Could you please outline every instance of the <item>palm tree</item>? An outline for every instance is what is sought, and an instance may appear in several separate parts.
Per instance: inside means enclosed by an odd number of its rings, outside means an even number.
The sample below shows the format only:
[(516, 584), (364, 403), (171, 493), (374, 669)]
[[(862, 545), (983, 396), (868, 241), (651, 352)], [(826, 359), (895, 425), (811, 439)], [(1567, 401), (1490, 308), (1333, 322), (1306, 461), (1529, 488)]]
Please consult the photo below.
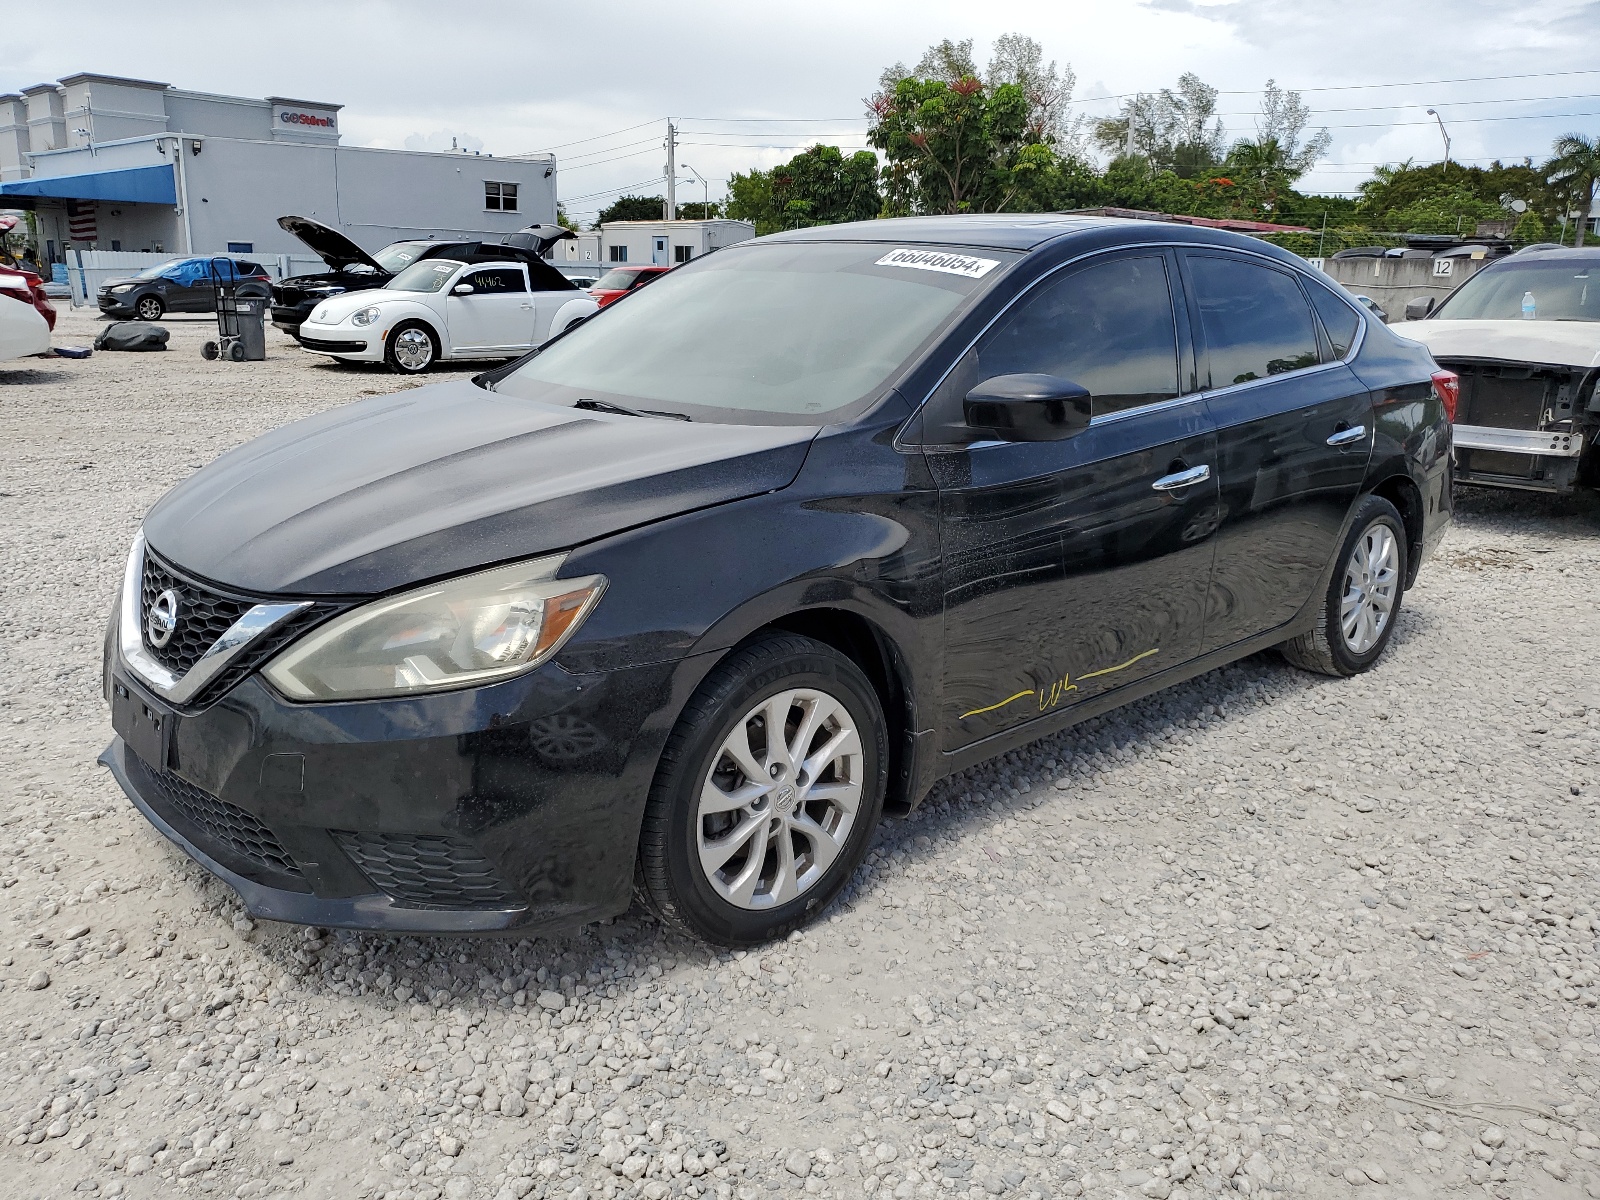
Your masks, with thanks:
[(1600, 137), (1590, 138), (1574, 133), (1558, 139), (1553, 147), (1555, 156), (1545, 167), (1550, 184), (1568, 197), (1579, 212), (1575, 245), (1582, 246), (1586, 221), (1593, 205), (1596, 188), (1600, 183)]

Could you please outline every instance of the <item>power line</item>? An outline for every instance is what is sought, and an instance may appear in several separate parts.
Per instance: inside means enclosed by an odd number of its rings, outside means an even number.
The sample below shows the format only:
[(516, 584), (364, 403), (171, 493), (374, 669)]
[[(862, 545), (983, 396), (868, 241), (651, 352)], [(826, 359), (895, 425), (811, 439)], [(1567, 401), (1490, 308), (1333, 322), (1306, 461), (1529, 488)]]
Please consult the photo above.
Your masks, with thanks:
[[(1600, 68), (1478, 77), (1465, 77), (1450, 79), (1368, 84), (1334, 85), (1315, 87), (1284, 88), (1285, 91), (1310, 92), (1328, 92), (1409, 87), (1440, 86), (1455, 84), (1600, 74)], [(1132, 98), (1150, 92), (1135, 92), (1083, 98), (1066, 102), (1077, 104)], [(1220, 95), (1249, 95), (1260, 94), (1261, 89), (1218, 90)]]

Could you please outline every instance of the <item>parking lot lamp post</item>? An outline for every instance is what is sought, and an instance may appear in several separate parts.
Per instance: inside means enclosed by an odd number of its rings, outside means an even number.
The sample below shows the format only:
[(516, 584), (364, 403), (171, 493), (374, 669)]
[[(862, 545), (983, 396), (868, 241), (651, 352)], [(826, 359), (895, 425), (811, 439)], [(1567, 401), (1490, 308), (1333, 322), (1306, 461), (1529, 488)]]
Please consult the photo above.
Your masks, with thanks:
[(1447, 174), (1450, 155), (1451, 140), (1441, 116), (1437, 112), (1434, 108), (1427, 108), (1427, 114), (1436, 118), (1444, 144), (1444, 160), (1443, 165)]

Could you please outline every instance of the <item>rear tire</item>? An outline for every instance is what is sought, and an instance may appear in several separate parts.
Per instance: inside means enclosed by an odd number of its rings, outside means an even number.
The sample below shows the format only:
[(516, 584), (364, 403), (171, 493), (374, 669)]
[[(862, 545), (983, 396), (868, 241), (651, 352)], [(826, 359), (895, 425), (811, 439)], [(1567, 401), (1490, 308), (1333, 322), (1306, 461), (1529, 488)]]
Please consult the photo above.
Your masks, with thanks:
[(149, 322), (157, 321), (164, 315), (165, 309), (164, 303), (158, 296), (148, 295), (138, 299), (135, 307), (136, 315), (142, 320)]
[(384, 360), (392, 372), (413, 375), (424, 373), (432, 367), (439, 357), (440, 349), (437, 335), (423, 321), (405, 321), (393, 329), (385, 343)]
[(208, 361), (215, 361), (219, 356), (219, 346), (217, 342), (213, 340), (208, 340), (201, 346), (201, 354), (202, 358)]
[[(734, 651), (708, 675), (690, 699), (667, 742), (647, 802), (637, 861), (638, 893), (665, 924), (696, 937), (730, 946), (749, 946), (779, 938), (822, 912), (854, 875), (881, 815), (887, 780), (887, 740), (881, 707), (871, 683), (852, 661), (826, 645), (797, 635), (775, 633)], [(781, 739), (766, 736), (782, 722)]]
[(1318, 624), (1309, 632), (1278, 647), (1286, 660), (1296, 667), (1330, 676), (1347, 677), (1369, 670), (1383, 654), (1391, 638), (1400, 611), (1408, 565), (1408, 545), (1403, 520), (1394, 505), (1382, 497), (1369, 495), (1359, 502), (1350, 529), (1339, 551)]

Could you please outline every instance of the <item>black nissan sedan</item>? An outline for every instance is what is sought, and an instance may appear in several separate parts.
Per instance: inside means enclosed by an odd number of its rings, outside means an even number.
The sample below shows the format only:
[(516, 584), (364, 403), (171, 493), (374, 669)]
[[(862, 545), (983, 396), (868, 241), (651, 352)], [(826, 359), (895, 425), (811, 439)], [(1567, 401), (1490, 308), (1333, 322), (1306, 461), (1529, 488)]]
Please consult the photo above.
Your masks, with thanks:
[(877, 220), (763, 237), (686, 265), (516, 362), (483, 376), (364, 400), (282, 428), (226, 454), (165, 495), (136, 535), (107, 639), (105, 680), (116, 736), (103, 758), (145, 817), (268, 919), (394, 931), (544, 930), (617, 915), (639, 895), (669, 924), (715, 942), (746, 945), (781, 935), (823, 911), (858, 866), (881, 813), (914, 807), (941, 776), (1268, 646), (1298, 666), (1340, 677), (1368, 670), (1386, 650), (1404, 593), (1449, 520), (1453, 378), (1293, 254), (1238, 235), (1164, 224), (1047, 215)]

